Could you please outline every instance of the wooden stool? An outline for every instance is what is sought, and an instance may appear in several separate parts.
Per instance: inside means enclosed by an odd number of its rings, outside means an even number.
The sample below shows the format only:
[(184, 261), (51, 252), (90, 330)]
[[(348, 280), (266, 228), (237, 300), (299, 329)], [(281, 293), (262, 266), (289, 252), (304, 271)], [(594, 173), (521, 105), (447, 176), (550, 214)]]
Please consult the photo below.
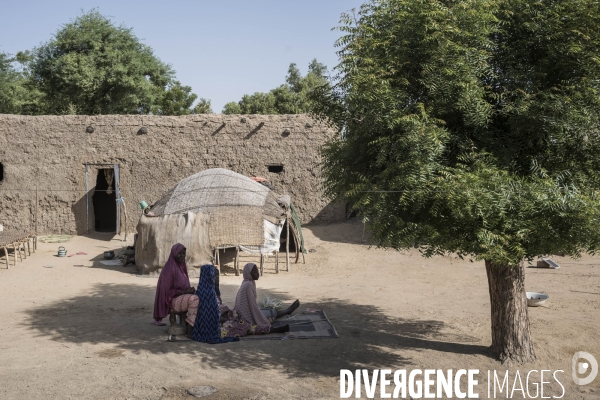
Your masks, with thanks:
[[(176, 341), (176, 335), (186, 335), (186, 322), (185, 320), (187, 316), (187, 312), (179, 312), (171, 311), (169, 317), (170, 325), (168, 329), (168, 335), (169, 333), (168, 341)], [(178, 325), (176, 320), (176, 316), (179, 316), (180, 323)]]

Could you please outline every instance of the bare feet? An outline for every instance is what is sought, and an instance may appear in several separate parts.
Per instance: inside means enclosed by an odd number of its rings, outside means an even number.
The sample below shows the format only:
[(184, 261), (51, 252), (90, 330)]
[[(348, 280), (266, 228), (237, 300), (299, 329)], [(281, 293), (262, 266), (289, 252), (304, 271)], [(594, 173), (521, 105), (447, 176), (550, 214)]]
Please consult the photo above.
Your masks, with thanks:
[(291, 306), (284, 310), (277, 310), (277, 314), (276, 318), (279, 318), (293, 313), (300, 305), (300, 304), (299, 300), (296, 300)]
[(300, 305), (300, 303), (298, 299), (292, 303), (292, 305), (288, 308), (291, 310), (290, 313), (296, 310)]
[(153, 325), (160, 326), (164, 326), (167, 324), (164, 322), (155, 320), (155, 321), (152, 322)]

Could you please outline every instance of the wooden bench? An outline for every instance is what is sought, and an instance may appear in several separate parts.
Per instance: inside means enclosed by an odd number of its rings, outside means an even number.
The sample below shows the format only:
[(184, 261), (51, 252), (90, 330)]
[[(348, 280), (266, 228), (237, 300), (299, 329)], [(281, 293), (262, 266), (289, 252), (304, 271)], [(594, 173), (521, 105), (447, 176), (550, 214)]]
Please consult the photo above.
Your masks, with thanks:
[[(14, 266), (17, 262), (17, 253), (21, 261), (26, 258), (28, 252), (30, 256), (32, 247), (34, 252), (37, 248), (37, 237), (35, 234), (9, 230), (0, 232), (0, 249), (3, 249), (7, 268), (9, 268), (9, 258), (8, 249), (12, 247), (14, 259)], [(31, 247), (30, 243), (31, 239), (33, 242)]]

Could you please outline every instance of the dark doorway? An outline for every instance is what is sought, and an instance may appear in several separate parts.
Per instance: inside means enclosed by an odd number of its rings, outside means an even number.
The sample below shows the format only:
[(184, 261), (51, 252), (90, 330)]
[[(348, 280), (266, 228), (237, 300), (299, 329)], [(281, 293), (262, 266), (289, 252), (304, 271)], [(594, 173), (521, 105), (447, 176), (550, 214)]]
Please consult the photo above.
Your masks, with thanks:
[[(287, 221), (283, 224), (283, 228), (282, 232), (280, 236), (280, 243), (281, 243), (279, 251), (285, 253), (286, 247), (285, 242), (287, 239)], [(296, 250), (296, 243), (293, 234), (290, 229), (290, 238), (291, 236), (289, 248), (290, 253), (294, 253)]]
[(95, 190), (92, 200), (94, 210), (95, 230), (99, 232), (116, 232), (116, 216), (117, 216), (115, 187), (114, 175), (114, 171), (111, 167), (110, 169), (99, 169), (98, 172)]

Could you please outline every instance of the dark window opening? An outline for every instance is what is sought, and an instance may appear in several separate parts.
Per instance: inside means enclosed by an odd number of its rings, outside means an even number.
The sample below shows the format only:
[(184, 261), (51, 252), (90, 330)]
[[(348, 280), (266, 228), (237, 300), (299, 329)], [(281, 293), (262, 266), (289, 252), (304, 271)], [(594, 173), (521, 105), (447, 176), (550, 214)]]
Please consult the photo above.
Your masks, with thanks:
[(3, 181), (4, 178), (3, 173), (4, 172), (3, 169), (3, 165), (4, 164), (0, 163), (0, 182)]
[(268, 168), (268, 172), (273, 173), (279, 173), (283, 172), (283, 165), (269, 165)]
[(112, 169), (99, 169), (98, 172), (95, 190), (92, 200), (94, 212), (95, 230), (99, 232), (116, 232), (116, 217), (117, 213), (116, 204), (116, 198), (114, 176), (114, 170)]

